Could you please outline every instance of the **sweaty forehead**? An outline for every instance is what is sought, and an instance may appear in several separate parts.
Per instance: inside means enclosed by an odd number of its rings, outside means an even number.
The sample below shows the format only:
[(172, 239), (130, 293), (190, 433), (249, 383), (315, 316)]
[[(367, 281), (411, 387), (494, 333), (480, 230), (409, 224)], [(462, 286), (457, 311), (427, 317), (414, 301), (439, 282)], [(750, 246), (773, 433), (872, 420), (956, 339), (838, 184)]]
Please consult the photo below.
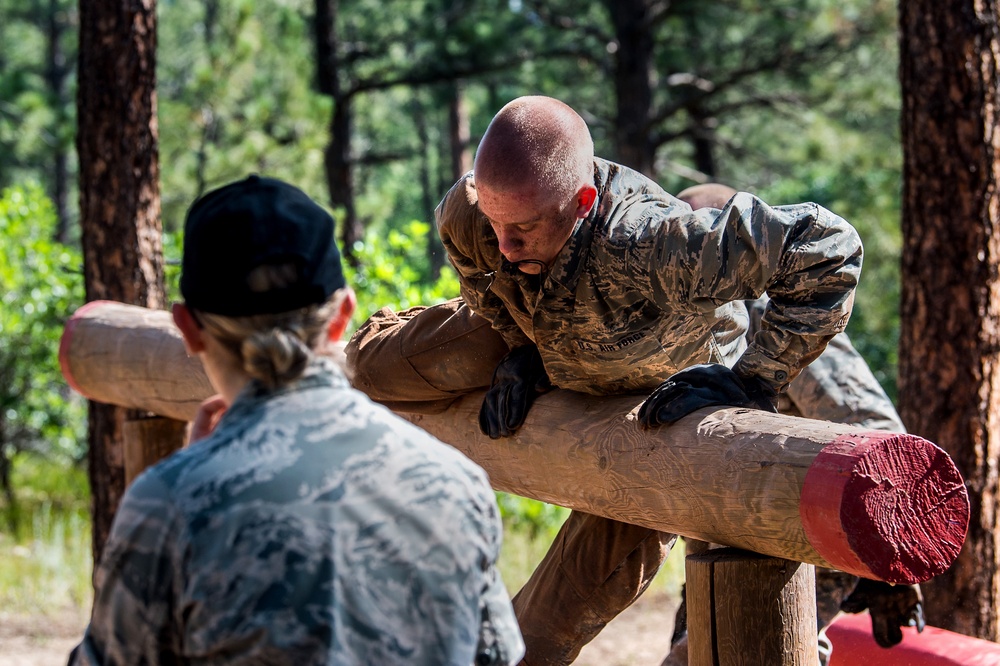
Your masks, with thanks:
[(480, 211), (494, 222), (502, 224), (525, 224), (542, 219), (547, 211), (546, 207), (535, 191), (499, 192), (477, 185), (478, 203)]

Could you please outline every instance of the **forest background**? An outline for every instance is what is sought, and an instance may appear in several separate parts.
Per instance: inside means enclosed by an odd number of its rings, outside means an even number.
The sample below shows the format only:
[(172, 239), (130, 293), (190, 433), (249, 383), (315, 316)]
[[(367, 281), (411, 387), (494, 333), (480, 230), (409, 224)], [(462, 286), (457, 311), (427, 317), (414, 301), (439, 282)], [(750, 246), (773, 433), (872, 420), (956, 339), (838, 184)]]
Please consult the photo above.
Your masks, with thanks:
[[(899, 283), (901, 154), (895, 6), (882, 0), (656, 1), (648, 0), (159, 0), (157, 85), (163, 227), (168, 289), (175, 297), (183, 218), (188, 204), (206, 190), (255, 171), (293, 181), (334, 213), (360, 303), (355, 325), (383, 305), (397, 309), (456, 296), (457, 284), (433, 232), (433, 208), (457, 177), (469, 167), (476, 143), (495, 111), (515, 96), (538, 93), (560, 98), (581, 112), (591, 126), (598, 154), (640, 169), (674, 193), (696, 182), (723, 181), (777, 204), (815, 200), (856, 225), (867, 247), (864, 274), (849, 334), (891, 397), (896, 398)], [(0, 0), (0, 486), (0, 608), (40, 614), (62, 605), (89, 610), (90, 542), (86, 470), (86, 403), (64, 385), (56, 356), (62, 325), (84, 299), (75, 152), (77, 6), (66, 0)], [(509, 545), (522, 562), (504, 575), (514, 590), (564, 514), (557, 508), (501, 494)]]

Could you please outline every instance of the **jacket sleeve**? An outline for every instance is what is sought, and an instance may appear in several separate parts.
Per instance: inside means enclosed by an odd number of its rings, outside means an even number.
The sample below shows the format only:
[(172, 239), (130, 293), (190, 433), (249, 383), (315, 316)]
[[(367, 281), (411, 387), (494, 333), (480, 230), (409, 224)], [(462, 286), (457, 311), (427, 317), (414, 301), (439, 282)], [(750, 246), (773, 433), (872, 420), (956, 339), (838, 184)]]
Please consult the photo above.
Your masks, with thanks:
[(91, 620), (80, 643), (70, 655), (69, 665), (173, 664), (179, 660), (180, 635), (171, 618), (181, 572), (175, 571), (176, 561), (173, 549), (177, 543), (180, 520), (166, 498), (168, 494), (157, 478), (148, 473), (139, 477), (127, 491), (118, 510), (95, 577), (95, 597)]
[(479, 211), (474, 181), (470, 172), (457, 182), (446, 195), (435, 211), (435, 216), (439, 234), (450, 261), (458, 273), (462, 298), (475, 313), (491, 322), (494, 329), (498, 331), (510, 348), (534, 343), (517, 324), (499, 297), (490, 290), (493, 276), (502, 263), (496, 237), (491, 228), (488, 219)]
[[(787, 395), (798, 414), (806, 418), (849, 424), (871, 429), (903, 433), (905, 429), (892, 402), (861, 355), (853, 346), (847, 333), (843, 332), (836, 335), (818, 358), (805, 367), (787, 389)], [(753, 335), (758, 328), (768, 300), (766, 296), (747, 304), (750, 321), (749, 336)]]
[(626, 259), (626, 271), (631, 281), (651, 295), (652, 300), (667, 310), (709, 313), (730, 301), (756, 299), (766, 291), (771, 299), (762, 317), (760, 327), (733, 369), (744, 376), (755, 376), (779, 392), (847, 326), (862, 265), (862, 245), (856, 230), (842, 218), (813, 203), (774, 207), (747, 193), (739, 193), (721, 211), (714, 209), (691, 210), (678, 202), (649, 202), (640, 213), (644, 220)]

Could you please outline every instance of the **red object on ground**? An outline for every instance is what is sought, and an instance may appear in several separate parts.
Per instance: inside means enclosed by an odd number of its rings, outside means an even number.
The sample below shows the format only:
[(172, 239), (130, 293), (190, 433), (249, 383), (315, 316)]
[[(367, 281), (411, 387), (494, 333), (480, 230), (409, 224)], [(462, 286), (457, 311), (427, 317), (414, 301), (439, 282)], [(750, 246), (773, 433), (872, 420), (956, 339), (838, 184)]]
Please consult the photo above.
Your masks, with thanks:
[(827, 627), (826, 634), (833, 646), (829, 666), (1000, 666), (1000, 644), (967, 636), (942, 629), (928, 626), (919, 634), (915, 628), (904, 627), (902, 643), (888, 649), (880, 647), (872, 637), (871, 620), (867, 612), (855, 615), (841, 614)]

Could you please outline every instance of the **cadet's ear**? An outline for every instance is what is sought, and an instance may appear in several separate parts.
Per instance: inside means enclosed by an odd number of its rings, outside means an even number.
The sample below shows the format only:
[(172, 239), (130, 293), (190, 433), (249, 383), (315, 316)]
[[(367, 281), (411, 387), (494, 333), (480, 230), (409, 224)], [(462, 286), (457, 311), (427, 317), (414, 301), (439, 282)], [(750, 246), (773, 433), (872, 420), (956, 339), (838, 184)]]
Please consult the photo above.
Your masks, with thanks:
[(595, 186), (589, 183), (581, 187), (576, 196), (577, 204), (576, 217), (579, 218), (587, 217), (593, 207), (597, 197), (597, 190)]
[(328, 339), (332, 342), (339, 341), (343, 336), (350, 322), (351, 317), (356, 309), (357, 305), (356, 295), (350, 287), (345, 287), (341, 290), (343, 294), (337, 311), (331, 319), (328, 328)]
[(187, 351), (191, 356), (205, 350), (205, 344), (203, 338), (203, 332), (192, 313), (185, 304), (179, 303), (172, 304), (173, 321), (181, 333)]

